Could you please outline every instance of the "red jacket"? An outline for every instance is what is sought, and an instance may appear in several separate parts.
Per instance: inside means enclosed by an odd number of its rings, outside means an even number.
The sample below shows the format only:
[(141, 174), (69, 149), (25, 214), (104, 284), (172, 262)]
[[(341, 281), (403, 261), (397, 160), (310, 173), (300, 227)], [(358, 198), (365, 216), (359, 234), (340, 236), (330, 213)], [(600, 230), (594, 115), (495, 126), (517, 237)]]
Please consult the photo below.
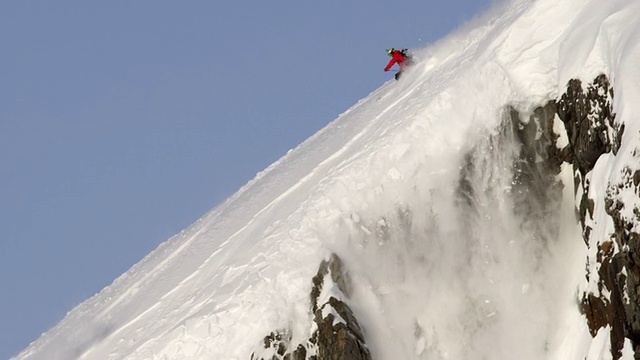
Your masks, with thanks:
[(390, 70), (389, 69), (397, 62), (400, 68), (400, 71), (404, 70), (407, 66), (407, 64), (405, 64), (405, 59), (400, 50), (395, 50), (393, 54), (392, 58), (387, 65), (384, 70), (385, 72)]

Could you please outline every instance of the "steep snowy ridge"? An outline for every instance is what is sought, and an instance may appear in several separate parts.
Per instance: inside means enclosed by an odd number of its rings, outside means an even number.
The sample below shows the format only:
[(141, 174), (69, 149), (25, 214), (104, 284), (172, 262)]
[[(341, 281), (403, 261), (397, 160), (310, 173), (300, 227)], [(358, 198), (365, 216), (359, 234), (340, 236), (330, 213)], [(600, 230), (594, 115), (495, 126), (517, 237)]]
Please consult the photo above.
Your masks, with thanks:
[[(360, 353), (373, 359), (633, 359), (635, 346), (640, 345), (640, 306), (637, 289), (640, 284), (640, 229), (640, 140), (640, 69), (640, 3), (636, 0), (513, 0), (432, 46), (415, 52), (419, 61), (399, 82), (389, 81), (274, 164), (200, 220), (158, 248), (105, 289), (70, 312), (64, 319), (14, 359), (144, 359), (181, 360), (275, 358), (308, 359), (326, 354), (311, 340), (322, 326), (343, 326), (353, 316), (359, 324), (351, 336), (359, 339)], [(339, 257), (349, 278), (350, 290), (332, 288), (314, 289), (320, 263)], [(593, 143), (606, 138), (590, 166), (581, 166), (580, 155), (596, 150)], [(314, 304), (314, 291), (332, 307)], [(322, 308), (323, 325), (312, 308)], [(298, 345), (309, 349), (292, 354)], [(608, 86), (597, 87), (599, 78)]]

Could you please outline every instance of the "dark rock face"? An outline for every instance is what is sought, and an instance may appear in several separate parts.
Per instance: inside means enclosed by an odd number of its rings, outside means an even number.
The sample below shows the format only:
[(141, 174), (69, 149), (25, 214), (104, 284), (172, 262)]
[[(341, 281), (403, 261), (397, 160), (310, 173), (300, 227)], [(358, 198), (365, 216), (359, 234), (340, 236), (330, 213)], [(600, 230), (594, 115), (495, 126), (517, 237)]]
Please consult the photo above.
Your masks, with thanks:
[(582, 81), (574, 79), (569, 82), (566, 93), (562, 95), (558, 103), (557, 113), (564, 124), (569, 138), (570, 146), (571, 162), (583, 177), (592, 170), (599, 156), (612, 151), (615, 155), (619, 148), (623, 129), (615, 125), (614, 121), (615, 115), (612, 110), (611, 101), (613, 97), (613, 91), (606, 76), (601, 74), (593, 82), (587, 86), (587, 92), (582, 91)]
[[(298, 344), (294, 350), (290, 352), (291, 332), (287, 329), (273, 332), (265, 337), (263, 347), (267, 349), (268, 357), (251, 355), (251, 360), (370, 360), (371, 356), (365, 344), (364, 334), (354, 314), (346, 302), (351, 291), (351, 281), (340, 258), (333, 253), (329, 260), (323, 261), (320, 265), (317, 273), (312, 280), (313, 286), (310, 296), (313, 321), (317, 327), (306, 344)], [(334, 283), (338, 290), (332, 292), (335, 296), (330, 296), (326, 299), (321, 298), (323, 287)]]
[(364, 337), (356, 319), (351, 310), (345, 303), (331, 296), (328, 302), (323, 307), (331, 307), (345, 322), (336, 322), (336, 316), (330, 313), (322, 319), (322, 307), (316, 314), (314, 320), (318, 325), (317, 337), (318, 355), (318, 359), (344, 360), (359, 359), (369, 359), (371, 358), (368, 350), (364, 344)]
[[(596, 262), (597, 274), (587, 272), (586, 279), (597, 283), (598, 293), (583, 293), (581, 301), (581, 311), (585, 314), (591, 335), (595, 336), (600, 328), (610, 326), (610, 336), (612, 359), (620, 359), (625, 338), (629, 338), (636, 349), (640, 343), (640, 299), (638, 295), (640, 283), (640, 261), (639, 234), (633, 231), (634, 225), (639, 223), (640, 211), (634, 207), (632, 218), (624, 217), (621, 210), (626, 207), (619, 194), (630, 191), (637, 197), (640, 193), (640, 174), (638, 170), (625, 169), (619, 184), (609, 183), (604, 200), (606, 213), (611, 217), (615, 230), (605, 238), (594, 238), (592, 231), (594, 209), (596, 200), (589, 197), (590, 181), (590, 173), (600, 156), (607, 153), (617, 154), (620, 145), (624, 127), (616, 123), (612, 107), (613, 91), (606, 76), (601, 75), (586, 87), (586, 93), (580, 80), (570, 80), (566, 93), (562, 95), (558, 103), (558, 115), (563, 122), (569, 138), (568, 155), (567, 160), (573, 164), (578, 203), (576, 204), (584, 240), (587, 247), (596, 247), (596, 256), (586, 261)], [(636, 350), (636, 358), (640, 358), (640, 353)]]
[(623, 209), (633, 204), (625, 204), (620, 195), (626, 192), (630, 192), (637, 198), (640, 194), (640, 188), (638, 178), (639, 170), (634, 171), (626, 167), (623, 172), (621, 182), (608, 184), (605, 200), (605, 212), (613, 219), (614, 233), (598, 247), (598, 262), (602, 265), (599, 271), (600, 281), (599, 286), (612, 292), (608, 303), (602, 299), (594, 301), (600, 310), (604, 305), (607, 322), (612, 328), (612, 342), (618, 349), (622, 348), (625, 337), (630, 339), (636, 349), (640, 344), (640, 235), (635, 224), (640, 224), (640, 210), (634, 206), (632, 210), (632, 215), (623, 215)]
[(552, 101), (535, 109), (526, 121), (521, 116), (515, 109), (509, 107), (509, 117), (513, 132), (516, 136), (516, 142), (519, 146), (514, 165), (513, 194), (516, 215), (520, 215), (523, 220), (522, 226), (529, 229), (531, 233), (535, 234), (537, 239), (546, 243), (557, 237), (559, 229), (557, 218), (561, 203), (562, 193), (564, 186), (557, 176), (561, 170), (561, 165), (567, 154), (556, 147), (558, 136), (553, 129), (553, 123), (557, 109), (556, 102)]
[[(640, 233), (636, 224), (640, 224), (640, 209), (624, 203), (625, 198), (640, 196), (640, 148), (635, 151), (638, 167), (624, 169), (620, 182), (608, 184), (604, 199), (589, 198), (591, 184), (590, 175), (601, 155), (609, 153), (616, 155), (620, 148), (624, 127), (616, 122), (612, 107), (613, 91), (606, 76), (602, 74), (585, 87), (580, 80), (570, 80), (566, 92), (561, 97), (535, 109), (527, 119), (510, 105), (505, 108), (501, 129), (488, 142), (490, 148), (506, 148), (507, 139), (512, 136), (516, 149), (506, 156), (513, 158), (514, 175), (511, 192), (514, 202), (514, 212), (521, 215), (522, 226), (529, 229), (539, 241), (548, 241), (558, 234), (553, 218), (560, 203), (563, 185), (557, 178), (562, 163), (567, 162), (573, 165), (576, 194), (576, 214), (580, 223), (585, 244), (598, 250), (596, 257), (586, 261), (597, 262), (597, 274), (586, 273), (586, 280), (597, 282), (598, 293), (581, 293), (580, 307), (587, 319), (591, 335), (595, 336), (599, 329), (607, 326), (611, 329), (610, 336), (612, 359), (619, 359), (626, 338), (630, 339), (636, 351), (636, 358), (640, 359)], [(475, 149), (467, 157), (458, 186), (461, 203), (473, 212), (472, 200), (475, 191), (470, 180), (477, 162)], [(592, 238), (596, 200), (604, 200), (605, 208), (614, 225), (614, 232), (603, 239)], [(556, 116), (563, 122), (569, 144), (560, 150), (557, 146), (558, 137), (553, 130), (553, 123)]]
[(562, 95), (558, 103), (558, 115), (564, 124), (569, 140), (569, 144), (565, 149), (568, 161), (574, 165), (574, 181), (576, 189), (582, 188), (581, 198), (577, 206), (586, 243), (592, 230), (585, 219), (593, 217), (594, 205), (593, 199), (588, 198), (590, 183), (586, 176), (593, 168), (598, 158), (603, 154), (610, 152), (616, 154), (619, 148), (624, 127), (616, 125), (611, 103), (613, 96), (613, 91), (606, 76), (601, 74), (588, 87), (585, 93), (582, 88), (582, 81), (573, 79), (569, 82), (566, 93)]
[[(466, 155), (457, 189), (460, 207), (464, 209), (461, 213), (478, 217), (475, 198), (481, 193), (502, 192), (507, 191), (513, 202), (513, 211), (519, 220), (519, 226), (534, 236), (535, 240), (541, 242), (540, 250), (545, 249), (546, 243), (557, 237), (559, 229), (558, 215), (564, 186), (557, 176), (561, 170), (561, 165), (567, 156), (566, 151), (557, 148), (556, 143), (558, 136), (553, 129), (554, 119), (556, 115), (556, 102), (552, 101), (535, 109), (527, 117), (511, 106), (507, 106), (503, 109), (502, 122), (497, 132), (489, 135), (485, 142), (481, 143)], [(501, 168), (513, 168), (512, 177), (508, 183), (496, 189), (494, 174), (485, 174), (487, 169)], [(475, 223), (465, 224), (464, 228), (474, 229)], [(485, 188), (474, 188), (474, 184), (480, 184)], [(477, 180), (482, 176), (486, 178), (483, 182)], [(545, 254), (534, 254), (539, 257)]]

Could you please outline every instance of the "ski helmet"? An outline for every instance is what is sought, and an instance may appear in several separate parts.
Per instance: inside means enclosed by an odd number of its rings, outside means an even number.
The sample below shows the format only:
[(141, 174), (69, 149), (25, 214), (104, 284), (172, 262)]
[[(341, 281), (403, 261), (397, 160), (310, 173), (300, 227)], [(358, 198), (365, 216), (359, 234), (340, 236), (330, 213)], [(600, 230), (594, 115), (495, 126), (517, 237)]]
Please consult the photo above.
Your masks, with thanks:
[(393, 54), (395, 50), (394, 48), (390, 48), (386, 50), (386, 51), (389, 56), (393, 56)]

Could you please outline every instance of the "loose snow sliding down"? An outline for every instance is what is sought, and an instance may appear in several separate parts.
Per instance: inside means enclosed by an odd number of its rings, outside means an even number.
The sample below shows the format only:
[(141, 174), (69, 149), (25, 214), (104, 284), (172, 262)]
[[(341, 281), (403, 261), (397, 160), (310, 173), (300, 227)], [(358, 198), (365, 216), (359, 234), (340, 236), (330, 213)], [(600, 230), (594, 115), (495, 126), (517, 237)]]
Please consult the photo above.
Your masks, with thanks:
[[(503, 134), (505, 106), (512, 106), (523, 114), (563, 93), (568, 80), (574, 77), (589, 82), (602, 73), (613, 79), (617, 117), (627, 126), (624, 141), (635, 147), (638, 130), (640, 70), (640, 3), (636, 0), (528, 0), (513, 1), (431, 47), (414, 52), (419, 60), (398, 82), (391, 80), (278, 161), (196, 223), (162, 245), (108, 287), (70, 312), (65, 319), (25, 350), (16, 359), (246, 359), (260, 350), (263, 337), (276, 329), (291, 328), (292, 343), (304, 343), (312, 331), (309, 297), (311, 282), (320, 262), (332, 252), (340, 255), (351, 274), (355, 288), (350, 303), (365, 332), (373, 359), (607, 359), (607, 338), (592, 339), (576, 305), (578, 292), (588, 285), (584, 281), (586, 250), (574, 215), (573, 180), (570, 167), (565, 164), (561, 176), (565, 188), (556, 213), (533, 221), (514, 211), (513, 166), (514, 142)], [(593, 178), (606, 179), (608, 170), (600, 166)], [(562, 126), (556, 124), (557, 133), (566, 138)], [(629, 347), (625, 347), (625, 358), (632, 358)]]

